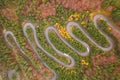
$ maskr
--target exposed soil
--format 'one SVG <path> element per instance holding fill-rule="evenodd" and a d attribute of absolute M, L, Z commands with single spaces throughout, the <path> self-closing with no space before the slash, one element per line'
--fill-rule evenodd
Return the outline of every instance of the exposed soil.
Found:
<path fill-rule="evenodd" d="M 80 12 L 84 10 L 97 10 L 101 9 L 102 2 L 105 0 L 63 0 L 65 1 L 61 0 L 56 0 L 57 3 L 61 4 L 66 8 L 67 8 L 75 10 L 80 11 Z"/>
<path fill-rule="evenodd" d="M 53 1 L 47 4 L 43 3 L 40 1 L 38 2 L 37 0 L 36 3 L 32 6 L 34 7 L 30 8 L 32 1 L 30 0 L 28 2 L 27 0 L 27 4 L 26 2 L 24 9 L 21 11 L 21 15 L 26 15 L 28 13 L 32 13 L 38 18 L 46 18 L 48 16 L 52 15 L 56 15 L 56 11 L 55 6 L 56 8 L 55 2 L 53 2 Z"/>
<path fill-rule="evenodd" d="M 99 66 L 103 67 L 111 63 L 115 63 L 117 60 L 117 56 L 115 55 L 107 56 L 103 56 L 99 54 L 96 55 L 91 58 L 92 66 L 92 68 L 90 69 L 85 69 L 85 73 L 87 76 L 91 76 L 95 74 L 97 70 L 97 67 L 101 67 Z M 106 80 L 108 80 L 107 77 L 108 76 L 105 76 Z M 118 69 L 119 70 L 118 66 L 116 69 L 117 70 Z"/>
<path fill-rule="evenodd" d="M 45 6 L 45 4 L 42 4 L 40 5 L 41 15 L 40 17 L 43 18 L 45 18 L 50 15 L 56 15 L 55 3 L 52 3 L 48 4 L 48 6 Z"/>
<path fill-rule="evenodd" d="M 112 11 L 114 7 L 112 6 L 108 6 L 106 9 L 106 11 L 111 12 Z"/>
<path fill-rule="evenodd" d="M 108 56 L 103 56 L 99 54 L 98 54 L 94 56 L 93 56 L 91 60 L 94 67 L 95 66 L 102 66 L 106 65 L 110 63 L 115 63 L 117 59 L 117 56 L 116 55 Z"/>
<path fill-rule="evenodd" d="M 35 0 L 35 4 L 31 6 L 31 5 L 33 2 L 32 0 L 28 0 L 24 6 L 24 8 L 25 9 L 21 10 L 21 15 L 25 15 L 29 13 L 35 14 L 34 15 L 38 18 L 46 18 L 48 16 L 52 15 L 56 15 L 56 9 L 55 9 L 58 4 L 59 4 L 65 7 L 66 8 L 75 10 L 80 12 L 86 10 L 100 10 L 101 8 L 102 2 L 105 0 L 63 0 L 65 1 L 61 0 L 54 0 L 56 1 L 51 0 L 47 3 L 42 3 L 42 1 L 39 1 Z M 15 19 L 15 21 L 18 17 L 16 15 L 15 10 L 14 10 L 10 8 L 6 8 L 8 9 L 4 9 L 1 11 L 1 15 L 2 14 L 8 18 L 9 19 Z M 107 10 L 111 10 L 111 6 L 110 8 Z M 17 9 L 17 6 L 16 7 Z"/>
<path fill-rule="evenodd" d="M 2 9 L 0 12 L 0 14 L 1 14 L 9 19 L 14 21 L 18 19 L 18 18 L 14 10 L 15 9 L 7 8 L 6 9 Z"/>
<path fill-rule="evenodd" d="M 115 69 L 116 72 L 120 73 L 120 64 L 118 64 Z"/>
<path fill-rule="evenodd" d="M 3 78 L 3 77 L 7 77 L 7 73 L 6 75 L 7 71 L 7 68 L 6 70 L 5 64 L 0 64 L 0 80 L 4 79 Z"/>
<path fill-rule="evenodd" d="M 105 0 L 56 0 L 54 1 L 50 0 L 50 2 L 46 3 L 48 4 L 43 3 L 40 1 L 36 2 L 33 6 L 34 7 L 30 8 L 32 1 L 33 0 L 28 0 L 25 5 L 23 10 L 21 10 L 20 14 L 23 15 L 28 15 L 26 14 L 30 13 L 34 14 L 37 18 L 46 18 L 48 16 L 52 15 L 56 15 L 56 13 L 57 13 L 55 8 L 60 4 L 61 5 L 65 7 L 66 8 L 74 10 L 81 12 L 85 10 L 90 10 L 88 11 L 96 10 L 100 10 L 101 8 L 102 2 Z M 104 66 L 109 64 L 110 63 L 115 63 L 117 59 L 116 55 L 108 56 L 103 56 L 99 54 L 100 55 L 96 55 L 91 58 L 93 68 L 91 70 L 87 70 L 86 68 L 85 72 L 87 76 L 89 76 L 94 75 L 96 70 L 96 66 Z M 40 63 L 41 68 L 42 66 L 42 71 L 38 71 L 34 68 L 30 66 L 28 69 L 28 70 L 32 72 L 33 76 L 31 78 L 35 77 L 34 78 L 34 80 L 39 80 L 37 79 L 43 80 L 45 79 L 41 76 L 45 73 L 47 73 L 50 78 L 52 75 L 50 71 L 46 68 L 44 67 L 42 63 Z M 1 14 L 9 19 L 14 21 L 18 20 L 18 16 L 16 14 L 15 9 L 9 8 L 4 8 L 6 9 L 2 9 L 0 13 Z M 120 35 L 116 32 L 113 30 L 110 31 L 114 34 L 113 35 L 118 39 L 119 45 L 118 43 L 119 49 L 119 53 L 120 51 Z M 113 6 L 110 6 L 106 9 L 109 13 L 113 8 Z M 115 69 L 115 71 L 120 72 L 120 65 L 118 65 Z M 32 51 L 33 51 L 29 45 L 26 45 L 26 49 Z M 39 60 L 36 58 L 38 57 L 33 54 L 34 55 L 32 55 L 35 61 Z M 0 70 L 1 72 L 1 68 Z M 1 73 L 0 75 L 1 77 Z"/>

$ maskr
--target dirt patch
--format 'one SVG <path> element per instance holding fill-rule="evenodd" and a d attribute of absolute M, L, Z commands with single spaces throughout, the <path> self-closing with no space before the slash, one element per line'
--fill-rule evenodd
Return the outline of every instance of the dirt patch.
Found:
<path fill-rule="evenodd" d="M 0 77 L 1 79 L 0 80 L 1 80 L 6 77 L 7 77 L 7 69 L 5 65 L 6 64 L 0 63 Z"/>
<path fill-rule="evenodd" d="M 116 66 L 115 71 L 116 72 L 120 73 L 120 64 Z"/>
<path fill-rule="evenodd" d="M 53 2 L 53 1 L 46 4 L 41 2 L 42 1 L 36 1 L 34 5 L 31 7 L 30 7 L 33 2 L 30 0 L 28 1 L 27 1 L 24 8 L 21 12 L 21 15 L 27 15 L 28 13 L 32 13 L 33 14 L 38 18 L 46 18 L 48 16 L 52 15 L 56 15 L 56 11 L 55 6 L 56 8 L 55 2 Z"/>
<path fill-rule="evenodd" d="M 61 4 L 66 8 L 67 8 L 75 10 L 80 11 L 80 12 L 84 10 L 94 10 L 92 9 L 97 10 L 101 9 L 102 2 L 105 0 L 63 0 L 65 1 L 61 0 L 57 0 L 55 1 L 59 4 Z"/>
<path fill-rule="evenodd" d="M 38 2 L 37 0 L 34 5 L 30 8 L 30 7 L 33 2 L 30 0 L 28 1 L 27 1 L 23 10 L 21 11 L 21 15 L 26 15 L 28 13 L 32 13 L 38 18 L 46 18 L 48 16 L 52 15 L 56 15 L 56 9 L 55 9 L 58 4 L 59 4 L 65 7 L 66 8 L 74 10 L 81 12 L 85 10 L 100 10 L 101 8 L 102 2 L 105 0 L 54 0 L 56 1 L 49 0 L 49 2 L 45 3 L 44 3 L 41 1 Z"/>
<path fill-rule="evenodd" d="M 49 2 L 45 3 L 44 3 L 41 1 L 36 1 L 38 0 L 32 1 L 33 0 L 28 0 L 24 5 L 23 9 L 20 11 L 20 14 L 23 15 L 28 15 L 28 13 L 30 13 L 34 15 L 38 18 L 46 18 L 48 16 L 52 15 L 56 15 L 56 9 L 55 9 L 58 4 L 59 4 L 65 7 L 66 8 L 74 10 L 81 12 L 85 10 L 100 10 L 101 8 L 102 2 L 105 0 L 54 0 L 56 1 L 49 0 Z M 12 19 L 14 20 L 18 19 L 14 10 L 10 8 L 5 8 L 7 9 L 3 9 L 1 12 L 1 14 L 2 14 L 8 18 L 8 19 Z M 108 10 L 112 9 L 111 8 L 110 6 Z"/>
<path fill-rule="evenodd" d="M 8 8 L 4 9 L 2 9 L 0 13 L 2 15 L 9 19 L 9 20 L 16 21 L 18 18 L 16 14 L 14 9 Z"/>
<path fill-rule="evenodd" d="M 87 77 L 94 75 L 95 73 L 95 69 L 86 69 L 85 72 L 86 76 L 89 76 Z"/>
<path fill-rule="evenodd" d="M 115 55 L 108 56 L 104 56 L 99 54 L 96 55 L 91 58 L 92 66 L 92 68 L 90 69 L 84 69 L 85 71 L 85 73 L 88 77 L 94 75 L 96 73 L 97 69 L 97 68 L 106 66 L 107 65 L 111 63 L 115 63 L 117 60 L 117 56 Z M 107 76 L 103 74 L 103 76 L 107 79 L 105 80 L 109 80 L 107 78 L 109 77 Z M 117 67 L 116 69 L 118 69 Z"/>
<path fill-rule="evenodd" d="M 98 54 L 94 56 L 93 56 L 91 60 L 94 67 L 95 66 L 102 66 L 106 65 L 110 63 L 115 63 L 117 59 L 117 56 L 115 55 L 107 56 L 103 56 L 99 54 Z"/>
<path fill-rule="evenodd" d="M 45 6 L 45 4 L 41 4 L 40 7 L 41 13 L 41 17 L 44 18 L 51 15 L 56 15 L 55 3 L 51 3 L 49 4 L 47 5 L 49 6 Z"/>
<path fill-rule="evenodd" d="M 108 6 L 106 9 L 106 11 L 111 12 L 112 11 L 114 7 L 112 6 Z"/>

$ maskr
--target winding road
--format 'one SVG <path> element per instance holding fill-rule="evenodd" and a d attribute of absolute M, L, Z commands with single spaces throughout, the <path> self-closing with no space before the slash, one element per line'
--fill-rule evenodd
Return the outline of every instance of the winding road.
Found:
<path fill-rule="evenodd" d="M 85 52 L 81 52 L 77 50 L 66 41 L 59 33 L 57 29 L 53 26 L 48 26 L 44 32 L 46 38 L 48 43 L 49 43 L 49 44 L 57 54 L 69 59 L 70 61 L 70 63 L 68 64 L 66 64 L 55 57 L 53 56 L 48 52 L 39 44 L 38 39 L 36 35 L 36 31 L 34 25 L 30 23 L 26 23 L 23 28 L 23 32 L 25 37 L 26 37 L 26 39 L 32 48 L 34 52 L 34 53 L 38 58 L 44 65 L 45 66 L 50 70 L 51 70 L 53 74 L 53 78 L 46 78 L 46 80 L 57 80 L 58 78 L 58 77 L 54 70 L 53 70 L 48 66 L 47 65 L 42 59 L 39 55 L 37 51 L 30 40 L 26 31 L 29 26 L 32 30 L 34 38 L 34 40 L 38 48 L 44 52 L 47 56 L 55 61 L 64 67 L 70 68 L 74 66 L 75 64 L 75 60 L 69 55 L 63 52 L 62 52 L 55 47 L 50 40 L 48 35 L 51 30 L 55 32 L 56 34 L 62 41 L 64 43 L 75 52 L 81 56 L 88 56 L 90 53 L 90 46 L 85 42 L 75 36 L 71 30 L 70 30 L 73 25 L 78 28 L 79 28 L 80 31 L 94 44 L 99 48 L 104 51 L 111 51 L 109 50 L 113 49 L 113 44 L 114 46 L 113 40 L 98 27 L 97 22 L 97 21 L 99 18 L 103 18 L 107 23 L 110 27 L 120 34 L 120 30 L 116 29 L 116 27 L 111 23 L 109 19 L 105 16 L 101 14 L 97 14 L 96 16 L 95 14 L 93 21 L 95 26 L 99 31 L 107 40 L 109 42 L 109 46 L 105 47 L 104 47 L 100 45 L 96 42 L 95 41 L 95 40 L 91 38 L 87 31 L 79 24 L 77 22 L 71 21 L 67 23 L 66 28 L 67 32 L 71 35 L 72 38 L 76 40 L 83 45 L 86 49 L 86 51 Z M 31 65 L 32 65 L 32 62 L 26 54 L 22 49 L 16 39 L 14 35 L 11 31 L 6 31 L 4 34 L 5 41 L 6 41 L 8 45 L 11 49 L 15 47 L 10 43 L 10 42 L 7 37 L 9 36 L 7 35 L 10 35 L 14 41 L 17 47 L 27 62 Z M 9 80 L 12 80 L 11 75 L 12 77 L 14 72 L 15 74 L 15 71 L 11 71 L 9 74 Z M 18 80 L 20 80 L 20 77 L 18 77 Z"/>

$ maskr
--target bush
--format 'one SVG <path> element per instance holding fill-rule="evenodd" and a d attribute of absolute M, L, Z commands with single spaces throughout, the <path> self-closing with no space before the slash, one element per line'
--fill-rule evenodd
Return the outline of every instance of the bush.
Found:
<path fill-rule="evenodd" d="M 115 21 L 120 21 L 120 8 L 117 8 L 113 9 L 113 10 L 111 14 L 113 19 L 113 21 L 117 22 Z"/>

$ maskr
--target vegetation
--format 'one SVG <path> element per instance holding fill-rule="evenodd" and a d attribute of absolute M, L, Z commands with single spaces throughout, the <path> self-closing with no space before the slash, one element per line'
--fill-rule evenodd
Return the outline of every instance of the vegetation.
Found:
<path fill-rule="evenodd" d="M 0 72 L 0 76 L 1 76 L 3 80 L 8 80 L 6 76 L 8 70 L 15 69 L 21 76 L 23 71 L 24 71 L 26 75 L 26 79 L 34 80 L 36 78 L 34 77 L 32 72 L 31 67 L 25 59 L 21 56 L 19 51 L 17 51 L 16 46 L 16 44 L 13 50 L 8 47 L 5 42 L 3 37 L 5 29 L 13 32 L 18 42 L 22 48 L 29 57 L 33 64 L 37 69 L 42 70 L 42 66 L 38 60 L 33 54 L 32 50 L 30 49 L 29 48 L 30 47 L 27 42 L 24 36 L 23 35 L 22 26 L 27 22 L 31 22 L 35 24 L 35 28 L 37 32 L 37 35 L 39 42 L 45 50 L 49 52 L 60 60 L 68 64 L 69 60 L 64 58 L 57 55 L 56 54 L 54 50 L 46 43 L 46 39 L 44 35 L 44 31 L 48 25 L 54 25 L 59 31 L 59 32 L 63 38 L 64 38 L 73 46 L 79 51 L 85 52 L 84 51 L 86 50 L 83 45 L 79 43 L 70 36 L 65 29 L 67 22 L 73 20 L 81 24 L 84 29 L 93 37 L 96 42 L 103 46 L 107 46 L 109 45 L 107 41 L 104 36 L 101 35 L 95 27 L 92 20 L 90 15 L 94 13 L 91 11 L 85 11 L 79 12 L 69 9 L 65 9 L 63 6 L 59 5 L 56 6 L 56 10 L 57 14 L 54 16 L 48 16 L 47 18 L 43 19 L 37 17 L 33 14 L 29 12 L 24 15 L 21 15 L 21 11 L 23 10 L 25 6 L 26 0 L 18 0 L 19 4 L 15 4 L 18 6 L 15 10 L 15 12 L 18 18 L 18 20 L 14 21 L 1 14 L 0 15 L 0 66 L 2 65 L 5 68 L 0 67 L 0 69 L 4 69 L 4 70 Z M 120 78 L 120 74 L 116 69 L 120 64 L 119 60 L 120 62 L 119 54 L 116 49 L 116 47 L 118 48 L 117 44 L 115 44 L 115 48 L 111 51 L 109 52 L 105 52 L 96 47 L 79 29 L 74 26 L 72 30 L 75 35 L 90 45 L 91 50 L 90 55 L 86 57 L 82 57 L 80 56 L 68 47 L 58 38 L 54 32 L 49 32 L 49 36 L 51 41 L 55 46 L 57 49 L 63 52 L 68 54 L 74 58 L 76 63 L 74 67 L 69 69 L 70 68 L 65 68 L 60 65 L 51 59 L 47 57 L 44 53 L 35 46 L 35 47 L 44 61 L 56 72 L 59 78 L 59 80 L 102 80 L 106 79 L 111 80 L 119 80 Z M 111 62 L 101 65 L 98 61 L 98 65 L 93 65 L 94 63 L 91 58 L 97 55 L 107 56 L 107 57 L 116 55 L 116 61 L 112 63 Z M 100 28 L 111 37 L 113 38 L 115 42 L 118 42 L 116 38 L 111 33 L 109 27 L 104 20 L 99 20 L 98 25 L 99 23 Z M 111 13 L 114 18 L 112 19 L 117 21 L 120 20 L 118 17 L 119 17 L 119 9 L 116 5 L 115 8 Z M 103 5 L 104 9 L 105 8 L 110 5 L 114 6 L 113 2 L 113 1 L 117 1 L 115 2 L 116 4 L 118 0 L 106 0 L 106 1 Z M 31 38 L 30 38 L 34 45 L 34 42 L 32 34 L 32 30 L 28 29 L 27 32 Z M 6 0 L 1 0 L 0 4 L 0 8 L 4 6 Z M 48 75 L 47 71 L 43 76 L 44 78 L 48 76 Z M 47 2 L 47 0 L 42 0 L 43 4 Z M 13 40 L 10 39 L 13 44 Z M 28 47 L 27 49 L 26 47 L 27 45 Z M 5 73 L 4 75 L 1 73 Z M 21 65 L 22 69 L 20 67 Z"/>

